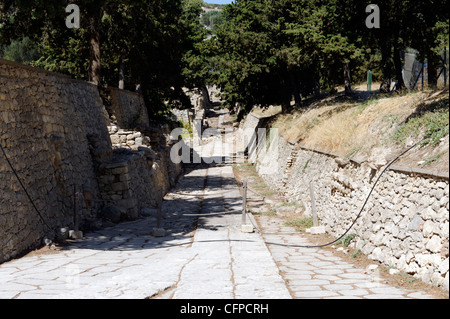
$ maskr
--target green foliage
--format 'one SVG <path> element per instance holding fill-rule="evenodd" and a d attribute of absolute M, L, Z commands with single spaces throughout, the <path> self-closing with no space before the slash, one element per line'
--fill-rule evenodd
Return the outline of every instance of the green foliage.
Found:
<path fill-rule="evenodd" d="M 206 26 L 213 30 L 224 23 L 224 19 L 223 16 L 222 11 L 211 11 L 204 13 L 201 17 L 201 23 Z"/>
<path fill-rule="evenodd" d="M 297 231 L 302 232 L 309 228 L 313 227 L 313 218 L 311 217 L 307 217 L 309 218 L 301 218 L 288 221 L 284 223 L 285 226 L 289 226 L 294 227 Z"/>
<path fill-rule="evenodd" d="M 67 0 L 32 1 L 24 0 L 8 0 L 0 3 L 0 42 L 3 55 L 8 58 L 58 72 L 69 74 L 79 79 L 92 80 L 104 86 L 118 86 L 119 73 L 125 83 L 125 89 L 134 90 L 139 83 L 150 114 L 154 117 L 165 116 L 173 100 L 187 101 L 180 87 L 201 88 L 208 84 L 217 84 L 224 92 L 223 97 L 230 108 L 239 103 L 247 113 L 255 106 L 281 105 L 284 112 L 292 111 L 291 100 L 295 101 L 295 107 L 301 107 L 304 99 L 325 90 L 333 92 L 337 85 L 346 84 L 346 93 L 350 94 L 350 81 L 364 81 L 368 70 L 373 70 L 374 81 L 383 81 L 383 90 L 389 91 L 391 78 L 402 80 L 402 58 L 400 53 L 410 47 L 419 51 L 419 59 L 428 61 L 428 80 L 435 86 L 437 73 L 433 71 L 444 65 L 439 56 L 443 48 L 448 46 L 448 0 L 379 0 L 381 29 L 368 29 L 365 24 L 367 16 L 365 10 L 367 2 L 355 0 L 279 0 L 275 1 L 237 0 L 226 6 L 207 5 L 201 0 L 79 0 L 77 4 L 81 10 L 81 29 L 68 29 L 65 25 Z M 202 7 L 224 9 L 204 13 Z M 211 32 L 203 25 L 214 26 Z"/>
<path fill-rule="evenodd" d="M 23 37 L 22 39 L 12 40 L 10 45 L 5 46 L 3 49 L 0 49 L 0 56 L 7 60 L 15 61 L 16 62 L 25 64 L 29 64 L 40 56 L 36 45 L 31 39 L 27 37 Z"/>
<path fill-rule="evenodd" d="M 182 76 L 184 80 L 184 85 L 190 88 L 200 88 L 206 85 L 209 75 L 210 66 L 209 59 L 211 55 L 213 42 L 210 40 L 205 40 L 207 36 L 207 30 L 200 24 L 200 16 L 202 12 L 202 1 L 190 0 L 185 3 L 184 17 L 184 22 L 190 32 L 188 34 L 189 42 L 185 44 L 185 48 L 186 52 L 182 58 Z"/>
<path fill-rule="evenodd" d="M 362 256 L 362 251 L 359 249 L 355 250 L 350 256 L 353 258 L 356 258 L 360 256 L 361 254 Z"/>
<path fill-rule="evenodd" d="M 237 101 L 244 105 L 248 112 L 254 104 L 264 106 L 281 104 L 285 112 L 290 110 L 290 103 L 293 96 L 297 106 L 302 105 L 302 98 L 315 93 L 320 86 L 330 88 L 343 79 L 341 70 L 344 64 L 362 59 L 363 55 L 358 46 L 359 42 L 358 34 L 351 25 L 354 19 L 347 19 L 348 13 L 340 3 L 332 1 L 325 4 L 307 0 L 282 1 L 238 1 L 226 7 L 223 13 L 226 22 L 217 30 L 218 53 L 217 64 L 217 80 L 226 93 L 225 97 L 232 107 Z"/>
<path fill-rule="evenodd" d="M 213 4 L 204 2 L 203 4 L 203 8 L 204 7 L 208 9 L 222 9 L 227 5 L 219 4 Z"/>
<path fill-rule="evenodd" d="M 345 246 L 343 247 L 348 247 L 350 244 L 352 240 L 358 236 L 357 234 L 348 234 L 337 242 L 336 244 L 341 245 Z"/>
<path fill-rule="evenodd" d="M 424 137 L 430 135 L 430 138 L 424 141 L 422 145 L 431 145 L 435 147 L 439 144 L 441 139 L 449 134 L 449 126 L 448 128 L 449 118 L 448 99 L 445 99 L 439 103 L 447 106 L 443 108 L 439 108 L 434 111 L 428 111 L 421 115 L 412 118 L 397 128 L 391 137 L 392 140 L 400 144 L 404 145 L 409 137 L 417 138 L 422 133 Z"/>
<path fill-rule="evenodd" d="M 440 66 L 436 56 L 448 42 L 448 0 L 441 1 L 379 0 L 381 29 L 368 29 L 365 24 L 367 14 L 365 10 L 367 3 L 354 0 L 333 0 L 329 1 L 297 0 L 263 1 L 240 0 L 226 7 L 223 13 L 226 22 L 217 30 L 217 55 L 215 59 L 216 80 L 225 92 L 224 96 L 229 106 L 234 107 L 237 101 L 249 112 L 254 105 L 264 106 L 282 104 L 284 112 L 290 111 L 290 103 L 293 97 L 297 106 L 301 106 L 303 98 L 317 93 L 322 89 L 332 92 L 336 86 L 352 80 L 365 81 L 368 70 L 372 70 L 374 80 L 384 82 L 383 90 L 389 91 L 392 77 L 399 81 L 400 88 L 404 87 L 402 80 L 402 67 L 401 52 L 411 46 L 421 52 L 420 56 L 428 59 L 431 70 Z"/>
<path fill-rule="evenodd" d="M 155 0 L 149 1 L 83 0 L 77 2 L 81 12 L 81 29 L 68 29 L 65 25 L 67 1 L 58 0 L 38 1 L 10 0 L 0 10 L 0 23 L 2 29 L 0 40 L 3 44 L 28 35 L 32 42 L 39 44 L 40 56 L 31 64 L 45 69 L 70 75 L 79 79 L 89 80 L 93 78 L 92 61 L 98 61 L 101 65 L 99 82 L 104 86 L 118 86 L 119 78 L 119 70 L 123 70 L 125 87 L 133 92 L 139 83 L 147 106 L 152 117 L 159 118 L 168 112 L 168 105 L 165 101 L 179 98 L 182 94 L 181 88 L 186 80 L 182 71 L 184 66 L 183 58 L 195 49 L 197 44 L 201 43 L 206 33 L 199 22 L 203 2 L 199 0 Z M 94 52 L 93 41 L 98 43 L 98 52 Z"/>
<path fill-rule="evenodd" d="M 446 153 L 445 151 L 437 154 L 426 159 L 423 164 L 420 164 L 421 167 L 423 167 L 429 164 L 434 162 L 438 162 L 441 156 L 445 154 Z"/>

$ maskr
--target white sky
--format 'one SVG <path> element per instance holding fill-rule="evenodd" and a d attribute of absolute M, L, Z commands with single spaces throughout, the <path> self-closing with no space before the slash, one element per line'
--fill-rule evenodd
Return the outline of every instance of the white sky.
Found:
<path fill-rule="evenodd" d="M 234 0 L 204 0 L 204 2 L 211 4 L 229 4 Z"/>

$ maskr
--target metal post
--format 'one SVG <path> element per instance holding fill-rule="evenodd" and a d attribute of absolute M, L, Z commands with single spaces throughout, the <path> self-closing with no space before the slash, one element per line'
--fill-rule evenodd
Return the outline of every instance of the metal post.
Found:
<path fill-rule="evenodd" d="M 422 72 L 421 83 L 421 87 L 422 85 L 421 90 L 425 89 L 424 88 L 424 72 L 425 68 L 424 70 L 425 61 L 422 65 L 422 70 L 421 74 Z"/>
<path fill-rule="evenodd" d="M 317 227 L 318 225 L 318 221 L 316 208 L 314 192 L 314 188 L 312 183 L 309 184 L 309 185 L 311 201 L 311 206 L 313 219 L 313 223 L 314 227 Z"/>
<path fill-rule="evenodd" d="M 166 233 L 165 229 L 161 228 L 162 211 L 163 197 L 164 192 L 163 189 L 161 189 L 159 202 L 158 203 L 157 222 L 157 227 L 152 229 L 152 235 L 155 237 L 163 237 L 167 234 Z"/>
<path fill-rule="evenodd" d="M 243 185 L 243 200 L 242 217 L 242 225 L 246 225 L 246 217 L 247 211 L 246 204 L 247 186 L 247 180 L 244 180 Z"/>
<path fill-rule="evenodd" d="M 252 222 L 249 224 L 247 224 L 247 198 L 247 180 L 244 180 L 243 185 L 243 201 L 242 216 L 242 220 L 241 231 L 245 233 L 253 233 L 254 231 L 254 227 Z"/>
<path fill-rule="evenodd" d="M 368 73 L 368 91 L 371 91 L 372 85 L 372 71 L 369 70 Z"/>
<path fill-rule="evenodd" d="M 444 90 L 447 86 L 447 49 L 445 46 L 444 51 Z"/>
<path fill-rule="evenodd" d="M 74 192 L 73 190 L 74 200 L 73 204 L 74 208 L 74 230 L 78 232 L 79 230 L 79 225 L 77 213 L 77 192 L 76 185 L 74 185 Z"/>
<path fill-rule="evenodd" d="M 73 190 L 74 200 L 73 198 L 74 214 L 74 218 L 73 216 L 74 224 L 74 228 L 73 230 L 69 230 L 69 238 L 77 240 L 83 238 L 83 232 L 79 230 L 79 218 L 77 210 L 77 203 L 79 196 L 76 185 L 74 185 Z"/>
<path fill-rule="evenodd" d="M 163 195 L 163 191 L 161 188 L 160 197 L 160 198 L 158 202 L 158 206 L 157 221 L 157 228 L 160 229 L 161 227 L 162 211 Z"/>

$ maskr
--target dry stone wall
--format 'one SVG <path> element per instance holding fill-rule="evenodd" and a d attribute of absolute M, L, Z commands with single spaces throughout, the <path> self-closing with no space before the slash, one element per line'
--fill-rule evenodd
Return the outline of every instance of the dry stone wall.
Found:
<path fill-rule="evenodd" d="M 85 82 L 73 80 L 68 77 L 0 60 L 0 141 L 9 159 L 44 219 L 53 230 L 68 225 L 73 225 L 75 193 L 80 193 L 77 199 L 79 203 L 80 226 L 96 218 L 96 202 L 87 199 L 99 197 L 99 192 L 93 158 L 99 159 L 111 156 L 111 148 L 106 127 L 107 116 L 96 87 Z M 42 237 L 51 235 L 33 207 L 2 154 L 0 154 L 0 262 L 6 260 L 39 243 Z M 91 140 L 101 141 L 94 149 Z"/>
<path fill-rule="evenodd" d="M 104 92 L 108 112 L 110 115 L 111 121 L 118 126 L 124 129 L 131 129 L 140 126 L 149 126 L 149 119 L 146 106 L 142 96 L 137 93 L 115 88 L 106 88 Z"/>
<path fill-rule="evenodd" d="M 413 171 L 394 166 L 383 175 L 372 194 L 364 211 L 354 227 L 349 233 L 357 235 L 353 241 L 353 248 L 386 265 L 413 275 L 428 283 L 449 290 L 449 187 L 448 172 L 440 172 Z M 327 232 L 336 237 L 341 236 L 355 219 L 381 170 L 373 165 L 340 158 L 336 155 L 291 144 L 280 135 L 276 152 L 268 148 L 262 148 L 258 156 L 257 169 L 267 184 L 291 200 L 304 204 L 307 217 L 311 206 L 310 199 L 310 184 L 314 186 L 318 216 L 321 224 L 325 226 Z M 267 169 L 267 164 L 278 163 L 276 171 Z"/>
<path fill-rule="evenodd" d="M 121 90 L 110 90 L 109 104 L 106 109 L 97 87 L 87 82 L 74 80 L 67 76 L 49 72 L 0 59 L 0 143 L 43 219 L 39 217 L 2 153 L 0 153 L 0 263 L 15 257 L 28 250 L 39 246 L 45 237 L 55 238 L 60 228 L 77 228 L 88 230 L 106 226 L 113 222 L 135 219 L 158 205 L 162 197 L 175 182 L 182 168 L 170 161 L 170 133 L 166 125 L 155 125 L 150 127 L 139 95 Z M 128 127 L 132 121 L 142 128 Z"/>

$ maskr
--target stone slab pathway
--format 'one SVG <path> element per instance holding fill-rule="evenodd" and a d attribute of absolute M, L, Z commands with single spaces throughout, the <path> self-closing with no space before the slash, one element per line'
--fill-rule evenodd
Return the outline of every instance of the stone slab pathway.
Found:
<path fill-rule="evenodd" d="M 384 284 L 383 280 L 376 270 L 375 271 L 359 268 L 328 251 L 320 248 L 303 248 L 298 246 L 314 245 L 299 234 L 293 227 L 285 226 L 282 219 L 271 216 L 261 216 L 258 220 L 267 246 L 276 262 L 293 298 L 298 299 L 308 298 L 321 299 L 433 299 L 431 295 L 421 292 L 400 289 Z"/>
<path fill-rule="evenodd" d="M 241 210 L 242 202 L 230 166 L 197 167 L 188 173 L 166 198 L 163 208 L 164 215 L 163 226 L 168 232 L 167 237 L 157 238 L 151 236 L 151 229 L 156 226 L 156 218 L 150 218 L 124 223 L 102 230 L 87 234 L 83 240 L 73 242 L 70 246 L 60 252 L 20 258 L 0 265 L 0 298 L 34 299 L 83 298 L 129 298 L 138 299 L 155 297 L 159 298 L 220 299 L 243 298 L 290 298 L 289 292 L 270 253 L 259 234 L 245 234 L 240 232 Z"/>
<path fill-rule="evenodd" d="M 61 251 L 45 254 L 27 256 L 0 265 L 0 299 L 43 299 L 90 298 L 114 299 L 125 298 L 141 299 L 146 298 L 177 299 L 233 299 L 348 298 L 384 298 L 395 299 L 432 297 L 422 293 L 402 290 L 385 285 L 375 276 L 370 275 L 324 250 L 295 247 L 309 243 L 292 228 L 285 226 L 277 218 L 263 217 L 259 219 L 262 234 L 240 232 L 242 199 L 233 175 L 232 167 L 228 164 L 206 165 L 202 164 L 189 170 L 172 191 L 164 198 L 162 226 L 168 231 L 165 237 L 157 238 L 150 234 L 156 223 L 156 218 L 152 217 L 122 224 L 87 234 L 83 240 L 75 241 Z M 213 159 L 224 156 L 220 138 L 213 138 L 203 150 Z"/>

